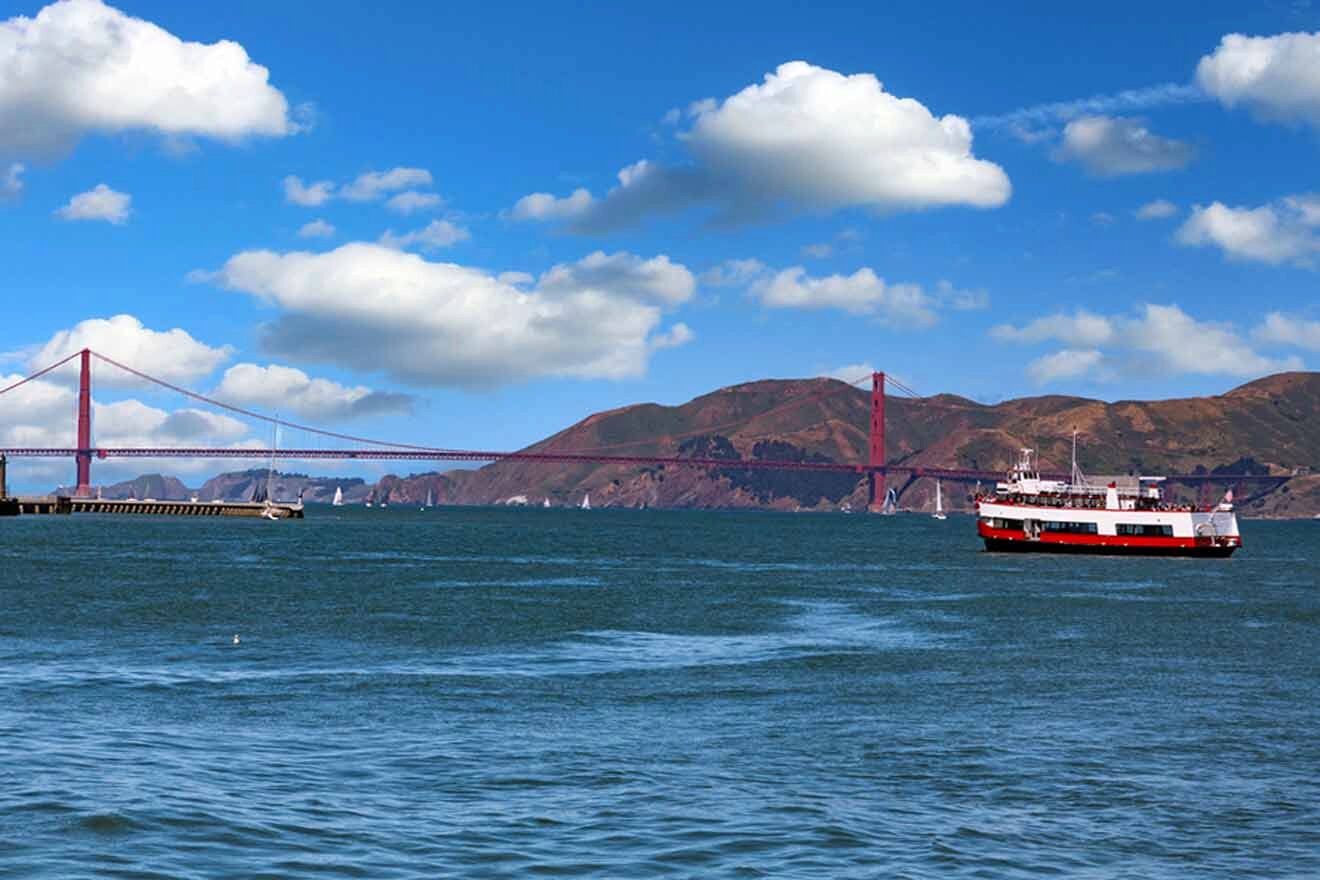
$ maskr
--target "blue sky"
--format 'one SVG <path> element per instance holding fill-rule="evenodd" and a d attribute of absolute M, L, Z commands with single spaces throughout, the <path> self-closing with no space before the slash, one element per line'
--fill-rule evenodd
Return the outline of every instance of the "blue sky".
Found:
<path fill-rule="evenodd" d="M 0 378 L 18 377 L 84 344 L 200 391 L 305 422 L 390 439 L 464 448 L 518 448 L 597 410 L 646 400 L 673 403 L 740 380 L 889 370 L 922 393 L 952 392 L 987 401 L 1038 393 L 1147 398 L 1216 393 L 1278 369 L 1312 369 L 1320 359 L 1316 264 L 1320 257 L 1320 10 L 1309 3 L 1190 5 L 1108 4 L 1102 14 L 985 11 L 984 5 L 668 4 L 659 9 L 503 4 L 228 3 L 212 9 L 192 4 L 78 1 L 0 6 L 0 257 L 7 306 Z M 263 433 L 98 372 L 98 442 L 257 444 Z M 67 375 L 0 404 L 0 445 L 59 443 L 71 429 Z"/>

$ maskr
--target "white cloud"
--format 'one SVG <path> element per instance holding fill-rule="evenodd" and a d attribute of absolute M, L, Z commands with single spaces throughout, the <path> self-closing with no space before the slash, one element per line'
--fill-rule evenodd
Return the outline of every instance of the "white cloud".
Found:
<path fill-rule="evenodd" d="M 962 311 L 982 310 L 988 308 L 990 304 L 989 295 L 985 289 L 959 289 L 951 282 L 947 280 L 941 280 L 937 284 L 933 293 L 933 298 L 940 306 Z"/>
<path fill-rule="evenodd" d="M 1320 32 L 1312 33 L 1288 33 L 1267 37 L 1251 37 L 1240 34 L 1225 35 L 1213 54 L 1202 57 L 1197 67 L 1196 79 L 1201 88 L 1218 99 L 1226 107 L 1244 106 L 1260 119 L 1288 122 L 1304 122 L 1320 128 Z"/>
<path fill-rule="evenodd" d="M 116 225 L 121 225 L 126 222 L 131 212 L 131 195 L 113 190 L 102 182 L 89 191 L 73 196 L 68 204 L 56 210 L 56 214 L 66 220 L 103 220 Z"/>
<path fill-rule="evenodd" d="M 22 193 L 24 186 L 21 176 L 25 170 L 25 164 L 17 162 L 9 164 L 0 180 L 0 200 L 14 198 Z"/>
<path fill-rule="evenodd" d="M 434 180 L 427 169 L 400 166 L 388 170 L 364 172 L 352 181 L 341 185 L 328 180 L 305 184 L 298 176 L 288 175 L 282 181 L 286 202 L 309 207 L 321 206 L 332 199 L 341 199 L 353 202 L 379 201 L 394 193 L 386 203 L 386 208 L 404 214 L 442 205 L 445 201 L 438 194 L 418 191 L 417 187 L 430 186 Z"/>
<path fill-rule="evenodd" d="M 1082 99 L 1046 103 L 1017 109 L 1006 113 L 980 116 L 972 120 L 973 127 L 980 129 L 1005 129 L 1028 142 L 1051 138 L 1056 133 L 1051 126 L 1083 116 L 1107 115 L 1117 113 L 1132 113 L 1167 106 L 1207 101 L 1205 93 L 1196 86 L 1179 83 L 1166 83 L 1153 86 L 1121 91 L 1116 93 L 1096 95 Z"/>
<path fill-rule="evenodd" d="M 652 350 L 660 350 L 679 347 L 686 344 L 695 338 L 695 334 L 687 324 L 680 322 L 675 324 L 667 331 L 654 335 L 650 342 Z"/>
<path fill-rule="evenodd" d="M 575 219 L 585 214 L 593 206 L 594 200 L 590 192 L 580 187 L 569 196 L 558 198 L 548 193 L 533 193 L 519 199 L 511 211 L 512 219 L 519 220 L 547 221 Z"/>
<path fill-rule="evenodd" d="M 1070 121 L 1064 129 L 1062 143 L 1053 155 L 1060 161 L 1075 161 L 1081 164 L 1092 174 L 1100 176 L 1115 176 L 1173 170 L 1185 167 L 1195 155 L 1194 149 L 1188 144 L 1154 134 L 1138 120 L 1119 117 L 1089 116 Z"/>
<path fill-rule="evenodd" d="M 1027 376 L 1039 386 L 1056 380 L 1088 376 L 1094 379 L 1103 377 L 1101 366 L 1104 360 L 1103 352 L 1093 349 L 1066 349 L 1034 359 L 1026 368 Z"/>
<path fill-rule="evenodd" d="M 1156 199 L 1141 206 L 1134 213 L 1136 219 L 1144 221 L 1158 219 L 1165 219 L 1176 215 L 1179 209 L 1175 204 L 1165 199 Z"/>
<path fill-rule="evenodd" d="M 1276 311 L 1268 314 L 1259 326 L 1253 330 L 1252 336 L 1258 343 L 1302 348 L 1313 351 L 1320 351 L 1320 321 L 1303 319 L 1298 317 L 1286 315 Z"/>
<path fill-rule="evenodd" d="M 1309 194 L 1292 196 L 1255 208 L 1227 206 L 1217 201 L 1207 206 L 1196 205 L 1177 233 L 1177 242 L 1189 246 L 1216 246 L 1230 259 L 1250 260 L 1276 265 L 1287 263 L 1304 266 L 1313 266 L 1313 256 L 1320 252 L 1320 195 Z"/>
<path fill-rule="evenodd" d="M 386 203 L 387 208 L 401 214 L 409 214 L 422 210 L 438 207 L 444 203 L 443 198 L 436 193 L 425 193 L 414 190 L 409 190 L 393 196 Z"/>
<path fill-rule="evenodd" d="M 847 383 L 851 383 L 864 377 L 868 378 L 878 370 L 869 362 L 853 364 L 837 367 L 822 374 L 823 377 L 835 379 Z"/>
<path fill-rule="evenodd" d="M 1020 329 L 1004 325 L 991 330 L 993 337 L 1006 341 L 1036 343 L 1054 339 L 1063 342 L 1068 348 L 1037 359 L 1028 366 L 1028 373 L 1038 384 L 1091 374 L 1096 378 L 1105 378 L 1117 369 L 1134 376 L 1196 374 L 1247 377 L 1302 367 L 1299 358 L 1272 359 L 1257 353 L 1229 324 L 1196 320 L 1176 305 L 1147 304 L 1141 305 L 1133 315 L 1101 316 L 1083 312 L 1039 318 Z"/>
<path fill-rule="evenodd" d="M 234 140 L 253 135 L 282 136 L 297 131 L 284 95 L 268 83 L 268 69 L 252 62 L 241 44 L 226 40 L 210 44 L 183 41 L 152 23 L 127 15 L 97 0 L 62 0 L 44 7 L 32 18 L 17 16 L 0 23 L 0 155 L 49 156 L 67 152 L 84 134 L 144 130 L 167 136 L 195 136 Z"/>
<path fill-rule="evenodd" d="M 399 393 L 375 391 L 363 386 L 347 387 L 329 380 L 311 377 L 297 369 L 279 365 L 262 366 L 250 363 L 241 363 L 229 368 L 212 396 L 222 401 L 284 414 L 291 413 L 308 420 L 337 420 L 411 412 L 413 401 L 411 396 Z"/>
<path fill-rule="evenodd" d="M 934 310 L 936 304 L 918 284 L 888 284 L 869 268 L 860 269 L 850 276 L 836 274 L 819 278 L 809 277 L 803 267 L 797 266 L 781 270 L 773 276 L 756 281 L 751 288 L 752 293 L 766 306 L 774 308 L 837 308 L 853 314 L 875 315 L 885 323 L 923 327 L 932 325 L 938 320 Z"/>
<path fill-rule="evenodd" d="M 729 259 L 718 265 L 703 271 L 700 276 L 701 283 L 713 287 L 730 287 L 748 284 L 766 271 L 767 267 L 757 259 Z"/>
<path fill-rule="evenodd" d="M 88 348 L 162 380 L 181 383 L 202 377 L 210 373 L 231 356 L 233 350 L 227 346 L 215 348 L 198 341 L 181 328 L 164 331 L 150 330 L 132 315 L 122 314 L 108 319 L 88 319 L 70 329 L 57 332 L 30 357 L 28 364 L 34 370 L 41 369 L 72 353 Z M 115 368 L 96 362 L 96 381 L 120 385 L 138 382 Z"/>
<path fill-rule="evenodd" d="M 955 114 L 936 118 L 921 102 L 887 93 L 873 74 L 847 75 L 798 61 L 783 64 L 758 83 L 720 101 L 706 99 L 688 108 L 694 125 L 679 136 L 694 160 L 690 165 L 662 166 L 645 159 L 621 170 L 618 185 L 597 201 L 584 189 L 563 200 L 541 192 L 521 199 L 512 212 L 516 219 L 569 219 L 578 231 L 599 231 L 632 224 L 654 214 L 681 210 L 700 203 L 716 206 L 720 223 L 761 219 L 780 206 L 809 210 L 832 210 L 858 205 L 888 212 L 954 205 L 994 208 L 1008 200 L 1012 188 L 1002 167 L 973 156 L 970 125 Z"/>
<path fill-rule="evenodd" d="M 333 225 L 323 219 L 318 218 L 303 225 L 298 231 L 298 236 L 306 238 L 320 238 L 331 237 L 335 235 L 336 229 Z"/>
<path fill-rule="evenodd" d="M 556 265 L 542 275 L 539 282 L 539 290 L 567 295 L 579 290 L 599 290 L 630 297 L 640 301 L 656 301 L 675 305 L 689 300 L 695 291 L 696 280 L 685 266 L 673 262 L 665 255 L 647 259 L 625 252 L 609 254 L 597 250 L 575 263 Z"/>
<path fill-rule="evenodd" d="M 993 327 L 990 332 L 993 337 L 1002 341 L 1026 343 L 1035 343 L 1051 340 L 1057 340 L 1073 348 L 1089 348 L 1107 344 L 1113 339 L 1115 331 L 1112 320 L 1080 309 L 1071 315 L 1061 314 L 1040 317 L 1020 328 L 1005 324 Z"/>
<path fill-rule="evenodd" d="M 267 351 L 307 361 L 329 362 L 364 371 L 381 371 L 412 384 L 479 387 L 549 376 L 585 378 L 624 378 L 644 374 L 651 352 L 664 308 L 690 296 L 696 284 L 687 269 L 662 257 L 646 260 L 627 254 L 594 254 L 577 263 L 557 266 L 543 274 L 532 289 L 506 282 L 484 271 L 454 264 L 428 261 L 417 255 L 359 241 L 325 253 L 253 251 L 238 253 L 210 277 L 229 289 L 245 292 L 280 310 L 279 318 L 261 328 L 261 342 Z"/>
<path fill-rule="evenodd" d="M 382 236 L 379 243 L 384 246 L 397 249 L 402 249 L 415 246 L 427 251 L 446 248 L 470 238 L 470 233 L 466 228 L 454 224 L 446 220 L 434 220 L 424 228 L 398 236 L 391 230 L 387 230 Z"/>
<path fill-rule="evenodd" d="M 313 207 L 322 205 L 330 199 L 334 193 L 335 185 L 330 181 L 320 181 L 306 185 L 298 176 L 290 175 L 284 178 L 282 183 L 286 200 L 291 203 L 303 206 Z"/>
<path fill-rule="evenodd" d="M 1089 218 L 1094 225 L 1101 226 L 1105 226 L 1112 225 L 1116 219 L 1114 215 L 1108 212 L 1102 211 L 1092 212 Z"/>
<path fill-rule="evenodd" d="M 819 259 L 827 259 L 833 255 L 833 245 L 827 242 L 825 243 L 814 243 L 803 246 L 801 250 L 803 256 Z"/>
<path fill-rule="evenodd" d="M 396 167 L 386 171 L 372 171 L 361 174 L 352 182 L 340 188 L 338 196 L 351 201 L 375 201 L 393 192 L 432 184 L 432 175 L 426 169 L 406 167 Z"/>

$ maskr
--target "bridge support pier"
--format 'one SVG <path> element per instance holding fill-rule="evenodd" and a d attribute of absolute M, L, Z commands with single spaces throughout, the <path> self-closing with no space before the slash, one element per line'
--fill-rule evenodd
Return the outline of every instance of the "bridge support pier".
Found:
<path fill-rule="evenodd" d="M 886 491 L 884 467 L 885 463 L 885 373 L 876 371 L 872 377 L 870 440 L 868 464 L 871 469 L 868 473 L 868 511 L 874 513 L 881 512 Z"/>
<path fill-rule="evenodd" d="M 77 420 L 77 447 L 75 455 L 76 467 L 76 479 L 74 496 L 80 498 L 90 498 L 92 494 L 90 483 L 90 474 L 92 454 L 91 443 L 91 383 L 90 366 L 91 350 L 84 348 L 80 354 L 80 375 Z"/>

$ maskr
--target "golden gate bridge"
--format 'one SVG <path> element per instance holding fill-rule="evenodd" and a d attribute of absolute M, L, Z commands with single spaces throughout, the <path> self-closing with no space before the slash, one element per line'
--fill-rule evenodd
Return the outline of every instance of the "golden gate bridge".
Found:
<path fill-rule="evenodd" d="M 888 385 L 919 401 L 921 396 L 900 381 L 882 372 L 802 395 L 773 408 L 727 424 L 708 426 L 683 434 L 584 450 L 560 451 L 545 450 L 497 451 L 447 448 L 372 439 L 296 423 L 223 402 L 146 373 L 86 347 L 0 390 L 1 397 L 78 359 L 79 375 L 76 413 L 76 445 L 72 447 L 0 447 L 0 456 L 19 458 L 74 458 L 76 471 L 74 498 L 92 498 L 91 467 L 93 459 L 239 459 L 344 460 L 486 462 L 515 461 L 550 463 L 581 463 L 733 469 L 852 473 L 868 481 L 868 505 L 874 509 L 885 494 L 885 479 L 890 473 L 908 478 L 899 493 L 917 479 L 925 477 L 961 482 L 994 482 L 1004 475 L 999 471 L 934 467 L 886 461 L 885 410 Z M 157 447 L 107 447 L 92 445 L 92 363 L 94 359 L 136 378 L 210 406 L 265 423 L 331 440 L 359 444 L 353 448 Z M 863 463 L 752 458 L 619 454 L 617 448 L 705 435 L 851 389 L 869 377 L 871 384 L 867 460 Z M 1198 473 L 1168 475 L 1166 480 L 1208 488 L 1213 483 L 1255 483 L 1267 493 L 1290 478 L 1282 475 L 1267 475 Z"/>

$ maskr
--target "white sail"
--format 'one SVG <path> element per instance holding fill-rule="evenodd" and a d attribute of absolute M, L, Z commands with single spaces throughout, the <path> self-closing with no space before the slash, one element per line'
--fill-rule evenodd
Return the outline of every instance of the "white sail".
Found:
<path fill-rule="evenodd" d="M 584 495 L 583 501 L 581 503 L 580 508 L 584 510 L 590 510 L 591 508 L 589 493 Z"/>
<path fill-rule="evenodd" d="M 550 501 L 547 496 L 543 501 L 542 507 L 547 508 L 551 507 Z"/>
<path fill-rule="evenodd" d="M 932 517 L 939 520 L 947 519 L 943 510 L 942 499 L 941 481 L 937 477 L 936 484 L 935 510 Z"/>
<path fill-rule="evenodd" d="M 337 486 L 332 502 L 332 506 L 343 506 L 343 495 L 341 487 Z"/>
<path fill-rule="evenodd" d="M 432 489 L 428 488 L 428 492 L 425 505 L 426 508 L 430 508 L 434 506 L 433 491 Z"/>
<path fill-rule="evenodd" d="M 896 490 L 891 487 L 887 490 L 881 513 L 884 515 L 892 515 L 896 513 L 897 507 L 897 495 Z"/>

